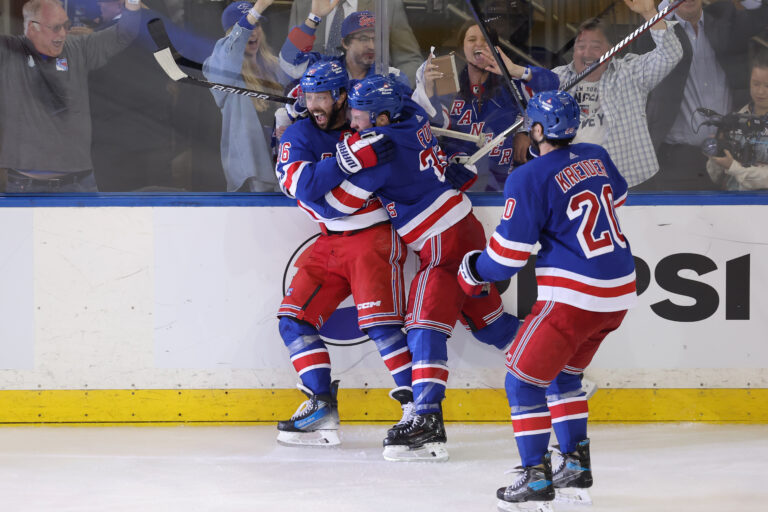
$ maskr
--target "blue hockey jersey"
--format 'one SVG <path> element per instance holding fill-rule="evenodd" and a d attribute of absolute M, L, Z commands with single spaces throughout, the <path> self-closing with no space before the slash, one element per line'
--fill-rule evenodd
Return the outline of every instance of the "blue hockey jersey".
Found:
<path fill-rule="evenodd" d="M 323 195 L 345 179 L 346 175 L 336 163 L 336 144 L 354 132 L 347 126 L 339 130 L 324 131 L 317 128 L 309 118 L 305 118 L 288 127 L 282 137 L 276 167 L 276 173 L 281 190 L 291 198 L 296 198 L 299 206 L 312 220 L 321 224 L 326 230 L 337 231 L 357 230 L 387 221 L 388 217 L 379 200 L 369 194 L 362 200 L 354 210 L 340 214 L 327 207 Z"/>
<path fill-rule="evenodd" d="M 625 310 L 636 302 L 634 261 L 628 240 L 621 230 L 615 210 L 626 201 L 627 184 L 603 148 L 592 144 L 574 144 L 553 151 L 516 169 L 506 181 L 504 193 L 506 199 L 502 219 L 477 262 L 477 271 L 484 281 L 499 281 L 510 277 L 523 267 L 538 241 L 542 245 L 537 255 L 536 272 L 538 287 L 538 300 L 562 302 L 585 310 L 603 312 Z"/>
<path fill-rule="evenodd" d="M 472 206 L 466 195 L 452 187 L 445 180 L 444 173 L 447 163 L 445 155 L 431 131 L 427 116 L 423 109 L 411 100 L 406 100 L 401 121 L 384 127 L 375 127 L 375 131 L 390 136 L 396 143 L 395 157 L 392 161 L 354 174 L 324 196 L 329 210 L 324 211 L 327 216 L 345 215 L 358 210 L 371 194 L 375 193 L 383 204 L 391 222 L 404 242 L 416 251 L 420 250 L 428 239 L 446 230 L 458 222 L 471 212 Z"/>

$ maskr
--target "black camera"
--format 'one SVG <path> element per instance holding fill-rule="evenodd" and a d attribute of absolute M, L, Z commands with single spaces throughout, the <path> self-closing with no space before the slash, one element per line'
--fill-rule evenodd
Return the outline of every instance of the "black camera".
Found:
<path fill-rule="evenodd" d="M 724 150 L 728 150 L 736 161 L 747 167 L 758 164 L 768 164 L 768 115 L 758 116 L 747 113 L 734 113 L 723 115 L 705 108 L 700 108 L 695 111 L 706 118 L 699 126 L 708 125 L 717 127 L 717 135 L 713 138 L 708 138 L 702 145 L 703 152 L 708 156 L 725 156 Z"/>

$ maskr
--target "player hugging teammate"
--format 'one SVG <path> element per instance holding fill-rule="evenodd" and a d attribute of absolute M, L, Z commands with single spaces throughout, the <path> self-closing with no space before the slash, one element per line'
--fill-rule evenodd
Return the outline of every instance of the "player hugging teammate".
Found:
<path fill-rule="evenodd" d="M 587 434 L 587 402 L 579 379 L 606 335 L 617 328 L 636 298 L 634 264 L 628 241 L 619 225 L 615 209 L 625 201 L 628 187 L 603 148 L 590 144 L 571 144 L 579 119 L 578 103 L 565 92 L 537 93 L 528 106 L 532 139 L 540 157 L 515 170 L 506 181 L 504 216 L 487 246 L 482 227 L 473 214 L 471 202 L 455 183 L 455 176 L 472 176 L 471 169 L 447 160 L 431 132 L 424 110 L 410 100 L 400 84 L 377 74 L 355 83 L 348 94 L 350 126 L 340 114 L 347 97 L 341 77 L 319 107 L 313 94 L 330 65 L 322 62 L 310 68 L 302 81 L 311 117 L 290 127 L 283 139 L 278 173 L 282 186 L 315 219 L 325 224 L 324 237 L 357 235 L 357 230 L 342 233 L 326 228 L 334 222 L 354 222 L 362 216 L 385 213 L 399 236 L 392 244 L 405 243 L 419 257 L 419 269 L 410 287 L 404 325 L 408 350 L 413 403 L 383 441 L 386 460 L 448 460 L 441 405 L 448 380 L 447 342 L 457 318 L 467 325 L 479 341 L 507 350 L 506 388 L 519 452 L 524 465 L 514 484 L 497 490 L 501 508 L 511 510 L 530 502 L 544 511 L 557 494 L 569 500 L 588 500 L 584 491 L 592 482 Z M 310 313 L 315 294 L 325 293 L 328 263 L 297 297 L 287 297 L 281 311 L 281 332 L 295 363 L 307 352 L 322 354 L 323 382 L 330 383 L 330 359 L 316 333 L 319 315 Z M 519 319 L 504 312 L 494 281 L 506 280 L 523 267 L 537 242 L 542 245 L 537 260 L 538 301 L 518 333 Z M 279 430 L 310 436 L 328 425 L 312 422 L 319 403 L 331 410 L 332 428 L 338 427 L 334 388 L 316 390 L 307 385 L 305 366 L 295 366 L 311 395 L 291 422 L 281 422 Z M 553 471 L 549 447 L 549 429 L 554 426 L 561 452 Z M 332 296 L 335 308 L 346 289 L 339 287 Z M 396 339 L 400 327 L 393 323 L 386 335 Z M 375 279 L 372 273 L 358 279 Z"/>
<path fill-rule="evenodd" d="M 300 134 L 297 127 L 326 122 L 331 116 L 309 105 L 311 91 L 303 86 L 311 118 L 291 127 L 282 140 L 278 175 L 283 186 L 304 205 L 311 201 L 314 218 L 350 222 L 368 203 L 381 204 L 399 236 L 419 256 L 420 266 L 410 288 L 404 326 L 412 365 L 413 414 L 390 429 L 384 442 L 384 457 L 389 460 L 447 460 L 446 438 L 441 407 L 449 371 L 447 364 L 447 341 L 457 320 L 463 321 L 480 341 L 503 349 L 510 344 L 519 326 L 518 318 L 505 312 L 495 287 L 487 297 L 467 298 L 455 278 L 464 253 L 485 246 L 484 230 L 473 214 L 470 200 L 445 179 L 445 171 L 473 174 L 459 164 L 448 162 L 430 130 L 426 115 L 420 107 L 408 99 L 402 86 L 390 78 L 374 75 L 354 84 L 349 95 L 351 128 L 358 132 L 346 138 L 338 135 L 331 151 L 324 150 L 314 134 Z M 298 146 L 314 148 L 335 157 L 311 165 L 309 157 L 296 157 Z M 331 65 L 322 61 L 309 68 L 302 82 L 314 75 Z"/>

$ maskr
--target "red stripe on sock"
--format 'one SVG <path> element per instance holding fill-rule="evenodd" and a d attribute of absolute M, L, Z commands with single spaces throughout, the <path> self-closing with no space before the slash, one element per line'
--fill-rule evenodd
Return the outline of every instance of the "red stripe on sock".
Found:
<path fill-rule="evenodd" d="M 558 418 L 570 415 L 588 413 L 588 401 L 581 396 L 579 399 L 572 401 L 562 403 L 549 407 L 552 418 Z"/>
<path fill-rule="evenodd" d="M 412 367 L 412 380 L 414 381 L 427 378 L 436 379 L 446 382 L 449 374 L 448 370 L 442 368 L 430 367 Z"/>
<path fill-rule="evenodd" d="M 526 432 L 542 430 L 551 428 L 551 417 L 548 413 L 547 415 L 528 418 L 518 419 L 512 417 L 513 428 L 515 433 L 520 434 Z"/>
<path fill-rule="evenodd" d="M 385 359 L 385 363 L 387 367 L 390 371 L 394 371 L 411 362 L 411 354 L 407 351 L 403 351 L 405 352 L 396 355 L 388 359 Z"/>
<path fill-rule="evenodd" d="M 314 353 L 299 357 L 293 360 L 293 365 L 297 372 L 299 372 L 305 368 L 319 364 L 330 364 L 330 359 L 329 354 L 327 351 L 325 351 Z"/>

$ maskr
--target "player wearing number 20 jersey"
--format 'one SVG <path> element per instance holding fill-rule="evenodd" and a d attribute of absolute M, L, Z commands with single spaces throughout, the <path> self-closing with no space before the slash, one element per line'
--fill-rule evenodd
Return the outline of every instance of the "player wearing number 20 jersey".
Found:
<path fill-rule="evenodd" d="M 573 144 L 535 159 L 514 171 L 505 184 L 505 204 L 503 216 L 485 251 L 478 257 L 477 270 L 484 279 L 492 281 L 507 279 L 523 267 L 538 241 L 542 245 L 537 255 L 536 270 L 539 301 L 553 301 L 568 304 L 581 309 L 600 312 L 625 310 L 633 305 L 636 297 L 634 263 L 628 240 L 621 231 L 615 210 L 625 202 L 627 195 L 627 184 L 603 148 L 592 144 Z"/>
<path fill-rule="evenodd" d="M 501 220 L 484 251 L 466 254 L 460 267 L 459 283 L 469 295 L 481 294 L 489 282 L 509 278 L 524 266 L 537 243 L 541 243 L 536 262 L 538 299 L 507 353 L 505 384 L 516 440 L 523 467 L 516 482 L 497 491 L 497 498 L 507 503 L 554 500 L 556 491 L 583 491 L 592 484 L 587 428 L 588 406 L 579 378 L 606 336 L 620 326 L 628 310 L 636 301 L 635 268 L 628 239 L 622 231 L 615 210 L 626 201 L 628 185 L 602 147 L 591 144 L 571 144 L 579 124 L 579 104 L 568 93 L 555 91 L 536 94 L 526 108 L 531 124 L 531 138 L 540 148 L 541 156 L 516 169 L 505 182 L 505 204 Z M 548 449 L 551 426 L 555 431 L 562 456 L 554 469 Z"/>

